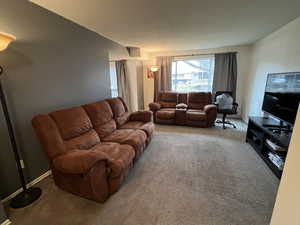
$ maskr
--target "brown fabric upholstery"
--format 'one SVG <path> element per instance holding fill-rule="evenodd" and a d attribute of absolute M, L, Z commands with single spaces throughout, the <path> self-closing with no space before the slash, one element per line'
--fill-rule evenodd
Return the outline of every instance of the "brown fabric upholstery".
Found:
<path fill-rule="evenodd" d="M 89 117 L 88 116 L 82 107 L 75 107 L 73 108 L 57 111 L 49 114 L 53 119 L 56 123 L 59 130 L 63 139 L 66 140 L 76 137 L 87 132 L 92 129 L 92 124 Z"/>
<path fill-rule="evenodd" d="M 204 108 L 204 112 L 205 112 L 207 116 L 207 120 L 208 126 L 213 126 L 214 124 L 215 119 L 216 121 L 217 115 L 217 107 L 214 105 L 206 105 Z"/>
<path fill-rule="evenodd" d="M 177 101 L 178 93 L 172 92 L 160 92 L 158 98 L 158 102 L 162 108 L 171 108 L 176 107 Z"/>
<path fill-rule="evenodd" d="M 97 201 L 103 202 L 113 193 L 117 191 L 127 175 L 134 162 L 141 154 L 151 139 L 154 130 L 154 126 L 152 120 L 152 112 L 142 111 L 130 114 L 124 101 L 120 98 L 115 98 L 84 105 L 84 106 L 61 110 L 53 112 L 48 115 L 38 115 L 33 118 L 32 124 L 41 143 L 49 159 L 52 172 L 56 185 L 64 190 L 83 197 Z M 117 130 L 117 126 L 122 128 Z"/>
<path fill-rule="evenodd" d="M 108 156 L 102 152 L 100 151 L 95 151 L 71 150 L 64 154 L 57 157 L 53 159 L 53 166 L 58 170 L 64 173 L 73 174 L 82 174 L 86 173 L 99 161 L 106 161 L 110 160 Z"/>
<path fill-rule="evenodd" d="M 108 173 L 110 178 L 115 178 L 120 176 L 124 170 L 131 168 L 133 164 L 132 163 L 135 156 L 135 152 L 133 148 L 129 145 L 121 145 L 117 143 L 113 143 L 106 142 L 108 143 L 102 143 L 93 147 L 91 152 L 98 152 L 107 156 L 110 160 L 108 161 L 108 165 L 110 169 L 110 172 Z"/>
<path fill-rule="evenodd" d="M 66 191 L 85 198 L 100 202 L 105 202 L 111 193 L 107 171 L 106 161 L 99 161 L 92 167 L 88 173 L 84 175 L 80 174 L 75 174 L 63 173 L 59 171 L 53 167 L 51 168 L 53 177 L 56 185 L 62 189 Z"/>
<path fill-rule="evenodd" d="M 186 116 L 187 120 L 194 120 L 198 121 L 201 120 L 206 120 L 207 118 L 207 116 L 205 112 L 201 110 L 189 110 L 186 112 Z"/>
<path fill-rule="evenodd" d="M 154 103 L 150 103 L 149 105 L 149 109 L 153 112 L 154 112 L 160 109 L 161 107 L 162 106 L 158 103 L 152 102 Z"/>
<path fill-rule="evenodd" d="M 113 113 L 111 108 L 108 102 L 106 101 L 99 101 L 99 102 L 88 104 L 83 106 L 91 120 L 92 124 L 99 136 L 101 138 L 105 137 L 109 135 L 116 130 L 116 123 L 114 119 L 113 118 Z"/>
<path fill-rule="evenodd" d="M 203 110 L 205 106 L 212 103 L 212 96 L 210 92 L 193 92 L 188 94 L 188 108 L 191 109 L 199 109 Z"/>
<path fill-rule="evenodd" d="M 172 109 L 162 110 L 164 109 L 160 110 L 156 113 L 157 118 L 162 119 L 171 120 L 169 119 L 174 119 L 175 117 L 175 109 L 171 110 Z"/>
<path fill-rule="evenodd" d="M 150 109 L 153 113 L 154 122 L 162 124 L 170 124 L 185 125 L 203 127 L 208 127 L 213 126 L 217 115 L 216 107 L 213 105 L 211 105 L 212 99 L 211 92 L 202 92 L 182 93 L 167 92 L 163 93 L 160 93 L 158 103 L 150 103 L 149 106 Z M 187 109 L 179 110 L 181 109 L 176 109 L 176 105 L 182 103 L 187 104 Z"/>
<path fill-rule="evenodd" d="M 107 142 L 116 142 L 121 144 L 125 144 L 129 145 L 133 147 L 136 153 L 136 156 L 139 157 L 140 155 L 144 150 L 146 142 L 147 136 L 145 132 L 140 130 L 126 129 L 120 129 L 118 130 L 117 130 L 110 135 L 102 139 L 102 141 Z"/>
<path fill-rule="evenodd" d="M 175 113 L 177 114 L 175 116 L 176 120 L 176 124 L 179 125 L 185 125 L 186 123 L 186 109 L 176 109 Z"/>
<path fill-rule="evenodd" d="M 186 93 L 178 93 L 178 99 L 177 103 L 179 104 L 182 103 L 187 104 L 187 102 L 188 94 Z"/>
<path fill-rule="evenodd" d="M 140 130 L 144 131 L 147 135 L 148 137 L 152 136 L 153 133 L 155 128 L 154 129 L 154 124 L 151 122 L 147 122 L 147 123 L 139 121 L 130 121 L 124 124 L 124 125 L 119 128 L 122 129 L 129 129 Z"/>
<path fill-rule="evenodd" d="M 133 121 L 151 122 L 152 120 L 153 113 L 150 111 L 139 111 L 132 113 L 130 116 L 130 120 Z"/>
<path fill-rule="evenodd" d="M 46 115 L 38 115 L 32 120 L 32 124 L 35 131 L 41 143 L 43 148 L 47 155 L 49 159 L 52 159 L 57 156 L 65 153 L 67 150 L 65 147 L 64 142 L 59 132 L 58 128 L 56 124 L 50 116 Z"/>
<path fill-rule="evenodd" d="M 66 149 L 70 150 L 75 149 L 80 149 L 85 150 L 90 148 L 95 145 L 100 143 L 100 139 L 96 131 L 95 130 L 91 130 L 86 133 L 82 135 L 71 139 L 64 142 Z"/>
<path fill-rule="evenodd" d="M 114 98 L 106 100 L 109 102 L 109 103 L 113 112 L 115 121 L 116 121 L 117 125 L 117 127 L 119 127 L 121 126 L 129 120 L 130 114 L 127 107 L 122 99 L 118 97 L 119 98 Z"/>

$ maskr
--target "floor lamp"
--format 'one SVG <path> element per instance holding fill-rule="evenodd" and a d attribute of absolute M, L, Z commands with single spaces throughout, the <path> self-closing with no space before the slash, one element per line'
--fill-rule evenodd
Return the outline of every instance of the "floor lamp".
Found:
<path fill-rule="evenodd" d="M 21 165 L 20 158 L 16 142 L 14 131 L 7 106 L 5 95 L 2 86 L 2 79 L 3 69 L 0 65 L 0 96 L 2 107 L 7 125 L 10 140 L 11 144 L 14 154 L 21 183 L 22 187 L 22 192 L 12 199 L 10 206 L 13 208 L 21 208 L 26 206 L 32 203 L 40 197 L 41 193 L 41 189 L 39 188 L 27 188 L 25 178 L 23 172 L 22 166 Z M 14 36 L 8 34 L 2 33 L 0 33 L 0 51 L 4 51 L 8 46 L 10 43 L 16 39 Z"/>

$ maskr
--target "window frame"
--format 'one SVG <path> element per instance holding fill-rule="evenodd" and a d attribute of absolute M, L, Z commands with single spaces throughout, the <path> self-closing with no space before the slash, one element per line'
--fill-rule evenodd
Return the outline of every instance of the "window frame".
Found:
<path fill-rule="evenodd" d="M 109 64 L 110 83 L 111 98 L 112 97 L 117 97 L 119 96 L 118 91 L 117 73 L 116 69 L 116 65 L 115 61 L 110 61 Z"/>
<path fill-rule="evenodd" d="M 183 92 L 181 93 L 188 92 L 212 92 L 213 83 L 214 69 L 215 59 L 214 55 L 206 54 L 208 55 L 182 56 L 175 56 L 172 61 L 171 80 L 172 85 L 171 86 L 171 90 L 175 92 Z M 209 59 L 210 61 L 210 65 L 209 69 L 210 79 L 207 79 L 209 83 L 207 86 L 210 88 L 204 88 L 197 90 L 190 88 L 185 88 L 185 90 L 179 90 L 178 86 L 174 88 L 173 80 L 176 80 L 180 78 L 177 76 L 182 74 L 178 74 L 178 62 L 181 61 L 187 61 L 198 60 L 200 61 L 202 59 Z M 173 63 L 176 63 L 175 69 L 175 73 L 173 67 L 174 69 Z M 193 72 L 189 73 L 181 73 L 185 75 L 188 74 L 192 74 Z M 174 79 L 174 74 L 177 77 Z M 202 77 L 204 74 L 205 73 L 202 73 Z M 202 78 L 202 80 L 206 80 L 204 79 Z M 193 79 L 192 77 L 191 80 Z"/>

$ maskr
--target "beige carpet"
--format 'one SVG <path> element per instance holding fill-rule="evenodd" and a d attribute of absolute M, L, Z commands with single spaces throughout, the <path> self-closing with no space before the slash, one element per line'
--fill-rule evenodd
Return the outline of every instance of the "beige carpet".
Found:
<path fill-rule="evenodd" d="M 230 129 L 224 130 L 219 127 L 209 129 L 169 126 L 157 126 L 157 131 L 151 143 L 130 174 L 126 182 L 117 193 L 112 196 L 105 204 L 100 204 L 74 196 L 61 190 L 54 186 L 52 178 L 45 179 L 39 185 L 43 190 L 43 194 L 40 200 L 27 208 L 8 211 L 13 224 L 28 225 L 128 225 L 268 225 L 274 203 L 278 185 L 278 180 L 245 141 L 245 125 L 238 121 L 238 129 Z"/>

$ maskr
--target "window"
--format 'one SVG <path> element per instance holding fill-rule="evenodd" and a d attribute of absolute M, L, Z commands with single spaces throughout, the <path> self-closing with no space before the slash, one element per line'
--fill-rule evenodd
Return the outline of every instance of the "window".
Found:
<path fill-rule="evenodd" d="M 110 75 L 111 89 L 111 93 L 112 97 L 117 97 L 118 95 L 118 89 L 117 80 L 116 67 L 115 62 L 110 62 Z"/>
<path fill-rule="evenodd" d="M 200 57 L 194 58 L 194 57 L 182 59 L 175 59 L 172 63 L 172 91 L 181 92 L 193 92 L 197 91 L 210 92 L 212 91 L 212 87 L 214 68 L 214 56 L 207 56 L 205 57 Z"/>

